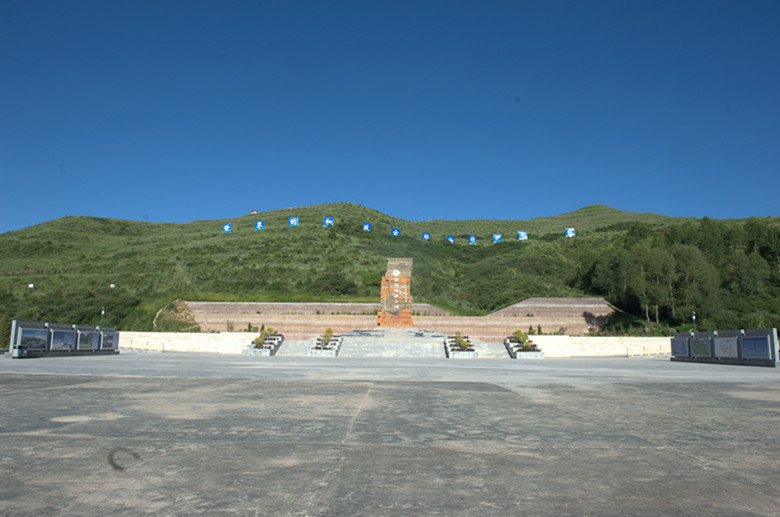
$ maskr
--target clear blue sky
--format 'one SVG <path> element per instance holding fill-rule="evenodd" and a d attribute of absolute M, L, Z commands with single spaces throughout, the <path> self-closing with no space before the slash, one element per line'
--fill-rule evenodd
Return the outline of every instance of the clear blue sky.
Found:
<path fill-rule="evenodd" d="M 527 218 L 556 214 L 598 203 L 632 211 L 721 218 L 778 215 L 780 189 L 780 1 L 469 1 L 141 1 L 0 1 L 0 233 L 70 214 L 156 221 L 216 219 L 262 210 L 337 201 L 357 202 L 407 219 L 470 218 Z"/>

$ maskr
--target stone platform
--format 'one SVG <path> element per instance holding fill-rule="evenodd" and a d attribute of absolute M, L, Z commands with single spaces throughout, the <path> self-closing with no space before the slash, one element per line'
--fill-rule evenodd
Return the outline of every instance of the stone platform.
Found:
<path fill-rule="evenodd" d="M 345 334 L 340 357 L 362 357 L 367 358 L 371 357 L 420 358 L 445 358 L 443 343 L 444 334 L 422 331 L 415 329 L 382 329 L 370 331 L 358 331 Z"/>
<path fill-rule="evenodd" d="M 428 359 L 342 359 L 332 361 L 276 356 L 269 362 L 239 355 L 139 353 L 108 356 L 16 360 L 0 358 L 0 388 L 5 396 L 0 421 L 0 515 L 363 515 L 395 517 L 400 515 L 665 516 L 777 516 L 780 378 L 776 369 L 672 362 L 665 358 L 556 359 L 540 361 L 447 361 Z"/>

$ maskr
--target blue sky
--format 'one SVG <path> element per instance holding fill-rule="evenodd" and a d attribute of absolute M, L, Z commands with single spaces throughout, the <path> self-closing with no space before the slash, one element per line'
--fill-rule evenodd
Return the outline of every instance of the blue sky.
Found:
<path fill-rule="evenodd" d="M 723 218 L 776 215 L 780 182 L 780 1 L 540 1 L 390 1 L 80 1 L 54 2 L 0 0 L 0 233 L 70 214 L 156 221 L 216 219 L 262 210 L 337 201 L 357 202 L 406 219 L 522 219 L 565 212 L 596 203 L 631 211 Z"/>

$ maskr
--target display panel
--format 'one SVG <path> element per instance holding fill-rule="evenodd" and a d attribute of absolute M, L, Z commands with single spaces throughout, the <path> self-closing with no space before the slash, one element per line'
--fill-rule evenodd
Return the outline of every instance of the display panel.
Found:
<path fill-rule="evenodd" d="M 771 359 L 771 354 L 769 336 L 763 335 L 765 336 L 744 336 L 742 339 L 742 358 Z"/>
<path fill-rule="evenodd" d="M 691 341 L 691 348 L 692 356 L 697 357 L 711 357 L 710 342 L 709 338 L 698 338 L 694 337 Z"/>
<path fill-rule="evenodd" d="M 29 349 L 45 349 L 48 347 L 49 339 L 49 333 L 48 329 L 39 329 L 21 328 L 19 331 L 19 345 Z"/>
<path fill-rule="evenodd" d="M 688 337 L 684 338 L 673 338 L 671 344 L 672 352 L 672 356 L 679 357 L 685 357 L 689 356 L 689 352 Z"/>
<path fill-rule="evenodd" d="M 101 350 L 116 350 L 118 347 L 118 340 L 119 334 L 116 332 L 103 332 L 102 335 Z"/>
<path fill-rule="evenodd" d="M 715 357 L 728 358 L 738 358 L 738 345 L 737 347 L 738 338 L 736 337 L 714 337 L 714 353 Z"/>
<path fill-rule="evenodd" d="M 100 342 L 100 333 L 96 331 L 89 331 L 85 332 L 78 332 L 78 350 L 98 350 Z"/>
<path fill-rule="evenodd" d="M 72 330 L 52 330 L 51 350 L 74 350 L 76 342 L 76 332 Z"/>

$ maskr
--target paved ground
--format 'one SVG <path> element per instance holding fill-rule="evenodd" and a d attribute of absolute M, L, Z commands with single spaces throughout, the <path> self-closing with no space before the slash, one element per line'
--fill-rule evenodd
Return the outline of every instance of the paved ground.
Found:
<path fill-rule="evenodd" d="M 529 362 L 490 360 L 450 362 L 441 360 L 272 358 L 148 353 L 106 357 L 20 360 L 0 359 L 0 446 L 0 515 L 114 514 L 305 515 L 778 515 L 780 431 L 780 371 L 774 369 L 674 363 L 662 358 L 557 359 Z"/>

